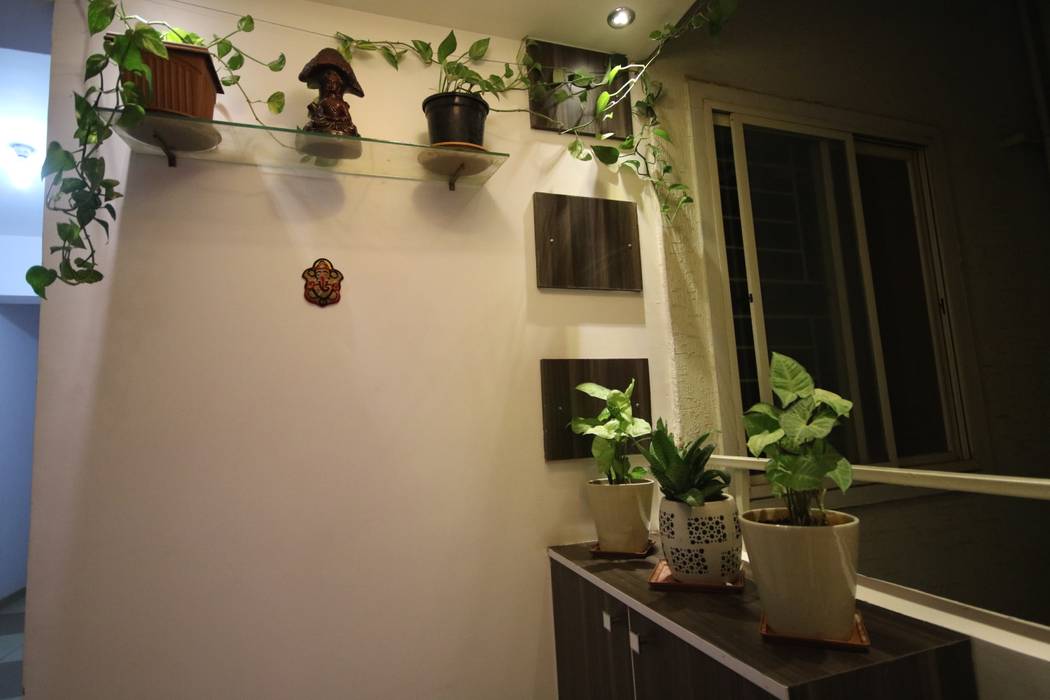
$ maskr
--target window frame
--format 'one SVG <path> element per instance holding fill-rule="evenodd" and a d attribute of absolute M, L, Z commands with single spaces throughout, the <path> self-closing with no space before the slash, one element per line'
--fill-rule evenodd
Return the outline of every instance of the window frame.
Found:
<path fill-rule="evenodd" d="M 949 442 L 954 434 L 956 455 L 944 455 L 948 461 L 927 458 L 897 460 L 896 467 L 932 466 L 947 471 L 981 471 L 988 452 L 986 422 L 975 355 L 954 216 L 950 207 L 951 198 L 944 169 L 944 150 L 938 129 L 927 125 L 762 94 L 690 79 L 688 84 L 693 150 L 693 175 L 697 184 L 701 252 L 708 261 L 706 280 L 714 345 L 715 383 L 725 452 L 746 456 L 746 440 L 739 417 L 742 413 L 733 313 L 728 284 L 729 276 L 713 129 L 717 122 L 734 128 L 734 156 L 739 192 L 751 195 L 739 170 L 746 169 L 746 159 L 736 157 L 744 123 L 777 128 L 840 140 L 846 144 L 853 203 L 859 229 L 863 228 L 863 214 L 857 185 L 856 155 L 859 142 L 861 150 L 877 149 L 879 144 L 914 146 L 913 204 L 923 209 L 916 223 L 923 231 L 920 247 L 923 256 L 936 249 L 932 266 L 934 280 L 924 280 L 924 285 L 935 284 L 938 294 L 929 298 L 944 303 L 944 330 L 935 334 L 935 353 L 943 336 L 945 370 L 954 374 L 955 382 L 949 382 L 950 401 L 945 401 L 945 419 L 949 426 Z M 924 192 L 915 192 L 916 183 L 922 183 Z M 758 314 L 752 305 L 752 320 Z"/>

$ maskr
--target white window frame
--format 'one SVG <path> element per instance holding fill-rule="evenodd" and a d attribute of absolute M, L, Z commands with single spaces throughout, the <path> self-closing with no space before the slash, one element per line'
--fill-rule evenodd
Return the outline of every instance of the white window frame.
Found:
<path fill-rule="evenodd" d="M 912 198 L 922 209 L 922 249 L 925 256 L 934 244 L 940 253 L 933 267 L 937 279 L 929 280 L 940 292 L 930 299 L 943 299 L 945 323 L 950 324 L 943 335 L 952 340 L 941 358 L 955 375 L 951 400 L 945 402 L 946 420 L 950 411 L 949 440 L 957 436 L 958 457 L 950 461 L 922 460 L 922 464 L 935 463 L 938 469 L 953 471 L 980 471 L 989 452 L 976 356 L 970 325 L 954 218 L 949 205 L 951 199 L 943 169 L 944 155 L 940 134 L 933 127 L 690 80 L 689 87 L 694 155 L 694 175 L 697 185 L 702 253 L 709 262 L 706 284 L 710 303 L 720 414 L 724 450 L 747 455 L 740 417 L 742 412 L 734 326 L 728 287 L 728 271 L 714 139 L 714 125 L 728 114 L 733 132 L 738 191 L 750 196 L 746 175 L 746 158 L 740 158 L 744 123 L 783 129 L 786 123 L 790 130 L 845 141 L 855 199 L 858 195 L 854 154 L 857 147 L 854 134 L 863 135 L 865 151 L 875 141 L 918 146 L 920 156 L 910 167 L 920 169 L 912 182 L 926 182 L 928 191 Z M 863 226 L 861 202 L 854 201 L 855 219 Z M 741 195 L 741 219 L 752 216 Z M 760 313 L 760 293 L 752 307 L 752 320 Z M 896 466 L 922 466 L 913 460 L 898 461 Z M 751 283 L 751 275 L 758 271 L 747 269 L 752 294 L 761 287 Z M 940 332 L 934 334 L 935 350 L 940 353 Z"/>

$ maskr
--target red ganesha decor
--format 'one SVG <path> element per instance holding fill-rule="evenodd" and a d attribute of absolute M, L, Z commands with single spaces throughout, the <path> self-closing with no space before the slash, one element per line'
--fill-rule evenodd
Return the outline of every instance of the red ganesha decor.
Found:
<path fill-rule="evenodd" d="M 318 258 L 313 265 L 302 273 L 302 277 L 305 281 L 304 296 L 308 302 L 322 307 L 339 302 L 341 282 L 344 277 L 342 273 L 336 269 L 331 261 L 325 258 Z"/>

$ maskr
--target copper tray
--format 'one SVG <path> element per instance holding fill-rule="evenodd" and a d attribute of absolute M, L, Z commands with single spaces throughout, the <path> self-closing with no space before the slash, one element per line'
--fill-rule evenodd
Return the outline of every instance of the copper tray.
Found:
<path fill-rule="evenodd" d="M 654 569 L 648 580 L 650 588 L 661 590 L 666 590 L 740 593 L 745 589 L 745 578 L 742 570 L 734 581 L 714 584 L 692 583 L 681 582 L 675 579 L 672 574 L 670 568 L 665 559 L 661 559 Z"/>
<path fill-rule="evenodd" d="M 791 636 L 778 634 L 768 626 L 765 615 L 762 616 L 760 631 L 765 640 L 778 643 L 790 643 L 844 650 L 866 652 L 870 647 L 870 640 L 860 612 L 856 611 L 854 617 L 854 623 L 850 639 L 842 640 L 811 638 Z"/>

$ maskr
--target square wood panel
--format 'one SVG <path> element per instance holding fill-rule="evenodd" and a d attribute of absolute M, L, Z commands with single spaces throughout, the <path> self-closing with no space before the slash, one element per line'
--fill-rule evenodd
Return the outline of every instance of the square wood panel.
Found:
<path fill-rule="evenodd" d="M 644 358 L 627 359 L 541 359 L 541 387 L 545 460 L 551 461 L 591 457 L 592 437 L 575 435 L 568 426 L 575 416 L 589 417 L 599 414 L 605 403 L 576 390 L 577 385 L 584 382 L 593 382 L 609 388 L 624 390 L 633 377 L 637 382 L 632 397 L 634 415 L 651 421 L 650 389 L 648 360 Z"/>
<path fill-rule="evenodd" d="M 562 195 L 536 192 L 534 196 L 534 221 L 538 288 L 551 288 L 626 291 L 642 291 L 642 282 L 637 209 L 634 202 Z"/>
<path fill-rule="evenodd" d="M 562 73 L 584 73 L 601 77 L 611 66 L 627 64 L 626 58 L 622 55 L 605 53 L 539 41 L 530 42 L 528 50 L 531 56 L 542 68 L 533 75 L 546 82 L 553 81 L 555 71 L 559 72 L 559 80 L 564 80 Z M 584 124 L 594 119 L 595 103 L 601 88 L 588 91 L 586 101 L 581 103 L 577 95 L 583 90 L 558 103 L 551 95 L 542 101 L 530 96 L 530 110 L 555 119 L 556 123 L 535 114 L 530 115 L 532 128 L 544 130 L 561 131 L 565 128 Z M 598 131 L 614 133 L 613 138 L 624 139 L 633 132 L 631 113 L 631 99 L 625 99 L 613 109 L 613 118 L 580 129 L 581 134 L 595 135 Z M 611 93 L 622 86 L 628 77 L 622 72 L 606 89 Z M 570 86 L 569 91 L 576 90 Z"/>

